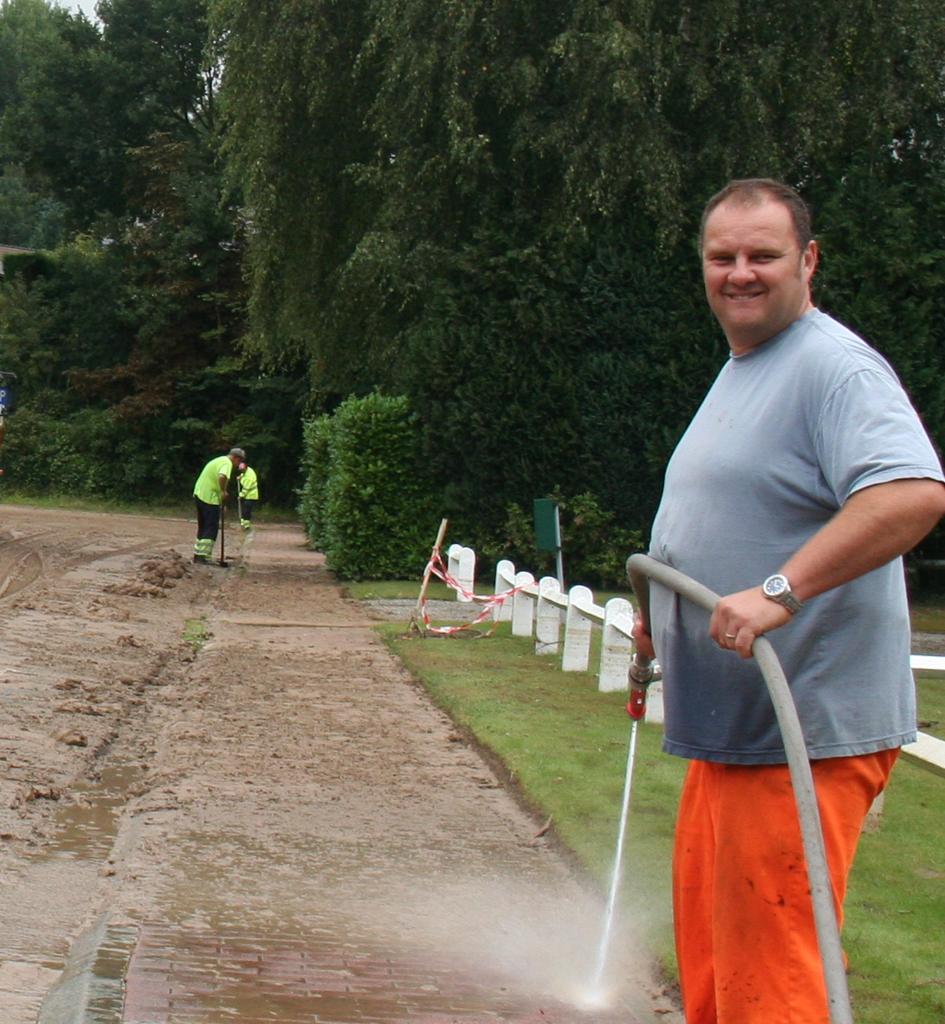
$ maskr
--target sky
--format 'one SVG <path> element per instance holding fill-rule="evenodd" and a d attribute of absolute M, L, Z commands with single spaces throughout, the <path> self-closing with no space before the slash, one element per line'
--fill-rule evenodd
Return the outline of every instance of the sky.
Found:
<path fill-rule="evenodd" d="M 71 2 L 66 2 L 66 0 L 61 0 L 61 6 L 76 12 L 81 11 L 92 21 L 95 17 L 95 6 L 98 0 L 71 0 Z"/>

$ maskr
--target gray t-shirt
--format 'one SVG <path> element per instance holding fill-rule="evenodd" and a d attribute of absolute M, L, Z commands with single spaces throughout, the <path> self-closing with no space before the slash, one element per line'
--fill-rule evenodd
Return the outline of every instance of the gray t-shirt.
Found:
<path fill-rule="evenodd" d="M 880 355 L 837 321 L 814 309 L 762 346 L 726 362 L 668 464 L 663 497 L 653 525 L 650 554 L 723 595 L 749 588 L 776 571 L 859 489 L 901 478 L 943 478 L 939 460 L 894 372 Z M 902 559 L 809 600 L 788 624 L 768 635 L 791 686 L 810 755 L 815 758 L 856 755 L 896 747 L 915 738 L 915 694 L 909 662 L 910 634 Z M 718 648 L 708 636 L 708 614 L 654 583 L 651 595 L 651 630 L 664 675 L 665 751 L 685 757 L 727 763 L 784 763 L 780 734 L 764 681 L 755 662 Z"/>

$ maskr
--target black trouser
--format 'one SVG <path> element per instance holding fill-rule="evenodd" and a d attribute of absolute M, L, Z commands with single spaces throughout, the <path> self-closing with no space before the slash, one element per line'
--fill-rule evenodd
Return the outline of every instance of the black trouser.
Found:
<path fill-rule="evenodd" d="M 194 548 L 195 555 L 210 559 L 218 532 L 220 519 L 220 506 L 216 504 L 208 504 L 195 497 L 195 503 L 197 515 L 197 537 Z"/>

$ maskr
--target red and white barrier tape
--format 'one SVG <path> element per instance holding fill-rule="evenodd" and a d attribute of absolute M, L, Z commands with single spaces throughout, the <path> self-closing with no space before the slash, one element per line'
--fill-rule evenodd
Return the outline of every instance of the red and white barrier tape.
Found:
<path fill-rule="evenodd" d="M 427 566 L 425 572 L 436 576 L 452 589 L 469 600 L 485 605 L 483 611 L 473 620 L 458 626 L 444 626 L 436 627 L 431 625 L 427 606 L 428 600 L 425 595 L 420 600 L 420 610 L 424 627 L 428 632 L 445 635 L 461 632 L 479 624 L 490 616 L 496 606 L 502 606 L 507 599 L 522 590 L 522 586 L 516 587 L 491 595 L 477 595 L 467 589 L 450 573 L 442 560 L 439 550 L 435 549 Z"/>

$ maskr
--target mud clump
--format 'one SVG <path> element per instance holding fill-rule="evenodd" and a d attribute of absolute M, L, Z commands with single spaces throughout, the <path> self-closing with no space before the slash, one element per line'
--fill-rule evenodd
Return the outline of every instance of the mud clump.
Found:
<path fill-rule="evenodd" d="M 138 569 L 136 579 L 122 583 L 107 584 L 103 589 L 109 593 L 135 597 L 158 598 L 166 598 L 166 592 L 176 586 L 179 581 L 190 575 L 190 568 L 181 555 L 175 551 L 167 551 L 161 555 L 149 557 L 142 562 Z"/>
<path fill-rule="evenodd" d="M 55 735 L 55 740 L 68 746 L 81 747 L 88 747 L 88 738 L 85 734 L 74 728 L 70 728 L 61 731 Z"/>
<path fill-rule="evenodd" d="M 58 801 L 62 799 L 63 794 L 60 788 L 50 785 L 30 785 L 19 790 L 10 803 L 10 808 L 17 808 L 38 800 Z"/>

